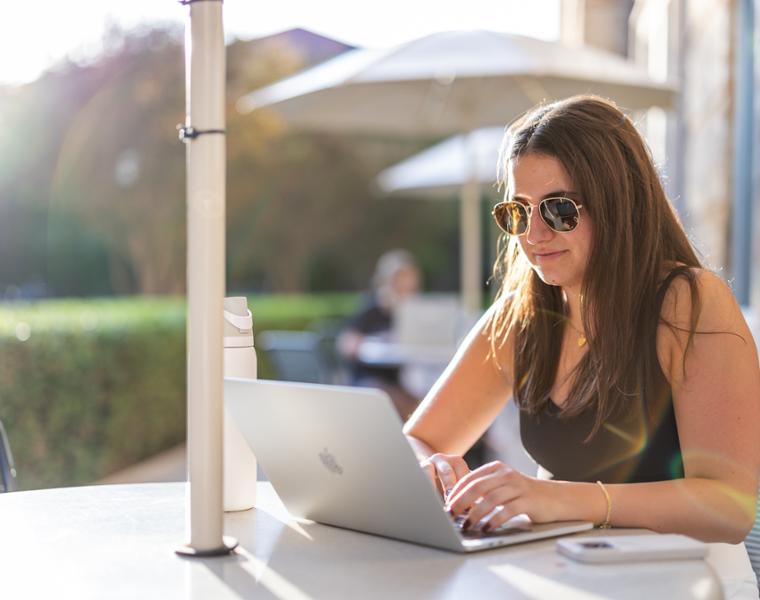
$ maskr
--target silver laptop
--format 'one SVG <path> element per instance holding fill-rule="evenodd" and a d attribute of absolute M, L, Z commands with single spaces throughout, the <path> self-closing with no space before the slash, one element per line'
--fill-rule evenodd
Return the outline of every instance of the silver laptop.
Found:
<path fill-rule="evenodd" d="M 458 552 L 467 552 L 567 534 L 592 528 L 592 523 L 576 521 L 534 525 L 529 531 L 515 529 L 481 535 L 463 534 L 443 508 L 442 500 L 419 465 L 409 443 L 402 433 L 402 425 L 387 394 L 375 389 L 239 379 L 225 379 L 225 404 L 277 493 L 292 515 L 335 526 Z"/>
<path fill-rule="evenodd" d="M 405 300 L 401 304 L 394 308 L 393 321 L 393 338 L 399 345 L 415 347 L 417 346 L 428 347 L 451 348 L 453 352 L 465 332 L 464 314 L 457 296 L 444 294 L 413 295 Z"/>

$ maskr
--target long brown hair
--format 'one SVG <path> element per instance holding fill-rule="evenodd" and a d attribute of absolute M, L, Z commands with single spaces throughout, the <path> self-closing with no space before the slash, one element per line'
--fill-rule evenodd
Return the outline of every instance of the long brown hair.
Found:
<path fill-rule="evenodd" d="M 699 297 L 692 268 L 701 265 L 665 194 L 647 146 L 630 120 L 611 102 L 595 96 L 578 96 L 533 108 L 509 127 L 500 159 L 500 182 L 511 195 L 513 184 L 509 179 L 508 162 L 530 153 L 557 158 L 573 182 L 573 187 L 592 223 L 592 244 L 581 288 L 581 316 L 589 350 L 574 371 L 574 382 L 561 414 L 570 417 L 596 405 L 596 420 L 590 439 L 612 412 L 633 400 L 645 401 L 663 381 L 656 353 L 656 333 L 665 291 L 675 277 L 683 276 L 690 285 L 692 302 L 691 327 L 688 347 L 691 343 L 699 312 Z M 510 333 L 514 335 L 514 399 L 521 408 L 535 415 L 547 405 L 556 376 L 567 311 L 561 289 L 542 282 L 520 251 L 516 237 L 503 247 L 494 269 L 495 276 L 502 281 L 497 298 L 504 307 L 494 315 L 490 325 L 493 358 Z"/>

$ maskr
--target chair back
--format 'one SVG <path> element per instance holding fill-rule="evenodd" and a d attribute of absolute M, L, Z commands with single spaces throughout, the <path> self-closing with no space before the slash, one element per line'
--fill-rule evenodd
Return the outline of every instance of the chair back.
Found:
<path fill-rule="evenodd" d="M 256 336 L 256 347 L 263 352 L 274 370 L 276 378 L 283 381 L 289 381 L 309 383 L 333 383 L 330 366 L 323 353 L 320 336 L 316 332 L 304 331 L 284 331 L 268 330 Z"/>
<path fill-rule="evenodd" d="M 756 519 L 753 528 L 745 540 L 745 543 L 752 567 L 758 581 L 758 586 L 760 590 L 760 490 L 758 490 L 758 497 L 756 509 Z"/>
<path fill-rule="evenodd" d="M 17 491 L 16 473 L 13 459 L 6 433 L 1 420 L 0 423 L 0 493 L 4 492 Z"/>
<path fill-rule="evenodd" d="M 760 490 L 759 488 L 756 509 L 756 520 L 750 533 L 745 540 L 745 545 L 747 549 L 752 566 L 758 581 L 758 586 L 760 589 Z M 756 348 L 760 349 L 760 319 L 756 318 L 755 311 L 750 310 L 748 307 L 744 307 L 743 312 L 754 338 Z"/>

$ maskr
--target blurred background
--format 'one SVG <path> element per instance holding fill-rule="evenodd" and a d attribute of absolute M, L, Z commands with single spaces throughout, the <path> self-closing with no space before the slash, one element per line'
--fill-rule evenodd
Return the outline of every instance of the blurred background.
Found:
<path fill-rule="evenodd" d="M 178 142 L 176 127 L 185 117 L 184 20 L 187 9 L 170 0 L 114 4 L 76 0 L 20 4 L 0 24 L 0 413 L 15 460 L 19 489 L 126 480 L 135 465 L 149 465 L 136 478 L 184 477 L 181 446 L 185 430 L 185 146 Z M 378 173 L 448 137 L 444 135 L 313 131 L 292 125 L 272 111 L 240 112 L 238 102 L 250 92 L 358 48 L 388 48 L 440 31 L 485 29 L 606 51 L 632 62 L 656 82 L 671 82 L 679 93 L 672 108 L 636 111 L 633 117 L 650 144 L 669 195 L 704 262 L 729 281 L 750 320 L 760 302 L 757 185 L 759 159 L 754 150 L 760 111 L 754 91 L 758 77 L 755 0 L 568 0 L 436 2 L 386 2 L 357 11 L 342 1 L 260 3 L 226 0 L 224 7 L 227 47 L 227 294 L 248 297 L 258 341 L 268 331 L 308 331 L 321 347 L 332 344 L 345 320 L 360 307 L 377 259 L 390 248 L 406 248 L 416 259 L 424 292 L 455 295 L 461 287 L 459 190 L 383 193 Z M 480 276 L 485 304 L 494 290 L 487 283 L 498 237 L 488 214 L 498 192 L 486 182 L 479 186 Z M 260 350 L 260 377 L 279 377 L 276 362 Z M 327 349 L 324 367 L 336 381 L 340 359 Z M 518 115 L 505 113 L 502 127 Z"/>

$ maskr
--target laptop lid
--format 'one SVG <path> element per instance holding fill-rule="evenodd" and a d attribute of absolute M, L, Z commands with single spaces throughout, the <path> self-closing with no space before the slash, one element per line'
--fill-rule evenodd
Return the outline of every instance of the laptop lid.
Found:
<path fill-rule="evenodd" d="M 402 424 L 388 396 L 377 389 L 225 378 L 225 404 L 233 420 L 239 428 L 278 494 L 292 515 L 336 526 L 461 552 L 545 537 L 578 530 L 578 524 L 554 524 L 537 526 L 538 530 L 476 540 L 462 538 L 443 509 L 442 501 L 419 465 L 411 447 L 402 432 Z M 591 524 L 582 523 L 581 529 L 591 528 Z M 557 526 L 565 528 L 556 534 Z"/>
<path fill-rule="evenodd" d="M 393 321 L 393 339 L 402 346 L 414 346 L 449 348 L 453 350 L 457 345 L 465 331 L 464 326 L 464 316 L 458 297 L 445 294 L 428 294 L 411 296 L 394 308 Z"/>

